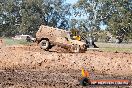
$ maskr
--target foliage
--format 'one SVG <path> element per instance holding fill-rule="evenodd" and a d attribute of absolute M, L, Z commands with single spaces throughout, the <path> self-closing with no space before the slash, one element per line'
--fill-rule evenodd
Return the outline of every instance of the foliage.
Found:
<path fill-rule="evenodd" d="M 100 15 L 101 16 L 103 21 L 108 25 L 108 31 L 110 31 L 113 35 L 118 36 L 126 37 L 128 38 L 132 38 L 132 2 L 131 0 L 102 0 L 104 1 L 106 2 L 104 4 L 103 2 L 102 8 L 105 8 L 101 10 Z M 99 0 L 99 1 L 103 1 L 101 0 Z"/>
<path fill-rule="evenodd" d="M 85 18 L 80 20 L 80 18 L 77 23 L 78 24 L 78 28 L 82 30 L 80 31 L 90 31 L 88 32 L 92 31 L 91 32 L 101 29 L 99 27 L 100 23 L 99 19 L 97 17 L 98 11 L 101 10 L 97 7 L 99 7 L 99 2 L 98 4 L 96 0 L 78 0 L 78 1 L 73 7 L 75 15 L 75 17 L 81 17 Z"/>
<path fill-rule="evenodd" d="M 50 26 L 57 27 L 61 28 L 66 29 L 69 27 L 68 20 L 66 17 L 66 16 L 70 15 L 69 9 L 70 5 L 68 4 L 64 4 L 64 0 L 4 0 L 0 1 L 0 20 L 1 18 L 0 27 L 0 36 L 11 36 L 17 34 L 35 34 L 38 29 L 38 27 L 42 24 Z"/>
<path fill-rule="evenodd" d="M 76 26 L 74 25 L 78 25 L 77 29 L 78 28 L 82 31 L 88 31 L 92 33 L 98 30 L 101 23 L 102 23 L 108 26 L 107 29 L 110 32 L 115 36 L 120 36 L 128 38 L 132 38 L 132 1 L 130 0 L 78 0 L 78 2 L 73 6 L 75 14 L 75 16 L 77 16 L 81 17 L 83 14 L 84 19 L 80 21 L 80 19 L 74 19 L 74 24 L 72 25 L 74 29 Z"/>
<path fill-rule="evenodd" d="M 30 44 L 30 42 L 26 42 L 25 40 L 14 40 L 10 38 L 4 38 L 5 44 L 8 45 L 14 45 L 21 44 L 25 45 L 26 44 Z"/>
<path fill-rule="evenodd" d="M 73 6 L 70 4 L 65 3 L 66 0 L 1 0 L 0 3 L 0 36 L 12 36 L 18 34 L 30 34 L 35 35 L 36 31 L 37 31 L 39 26 L 42 24 L 59 28 L 66 29 L 70 28 L 71 29 L 76 29 L 80 31 L 82 35 L 92 34 L 96 32 L 100 31 L 100 25 L 104 25 L 103 24 L 107 25 L 107 29 L 112 35 L 117 36 L 121 36 L 125 38 L 132 38 L 132 0 L 78 0 Z M 74 14 L 75 18 L 69 18 L 73 16 Z"/>

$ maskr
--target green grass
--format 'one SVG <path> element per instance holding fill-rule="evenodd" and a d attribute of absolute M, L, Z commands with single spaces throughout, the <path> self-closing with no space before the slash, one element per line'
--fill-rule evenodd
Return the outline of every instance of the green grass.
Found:
<path fill-rule="evenodd" d="M 95 43 L 99 48 L 100 51 L 115 52 L 127 52 L 132 53 L 132 43 L 128 44 L 122 44 L 108 43 L 102 43 L 96 42 L 98 43 Z M 20 44 L 25 45 L 30 44 L 30 42 L 26 42 L 25 40 L 14 40 L 10 38 L 4 38 L 4 40 L 7 46 L 8 45 L 16 45 Z"/>
<path fill-rule="evenodd" d="M 27 42 L 24 40 L 14 40 L 10 38 L 4 38 L 4 40 L 7 46 L 8 45 L 15 45 L 20 44 L 25 45 L 30 43 L 28 42 Z"/>
<path fill-rule="evenodd" d="M 115 52 L 127 52 L 132 53 L 132 43 L 128 44 L 122 44 L 108 43 L 96 43 L 98 47 L 99 45 L 100 50 L 102 51 Z"/>
<path fill-rule="evenodd" d="M 114 52 L 128 52 L 132 53 L 132 48 L 120 48 L 108 47 L 104 47 L 106 48 L 101 48 L 101 51 Z"/>

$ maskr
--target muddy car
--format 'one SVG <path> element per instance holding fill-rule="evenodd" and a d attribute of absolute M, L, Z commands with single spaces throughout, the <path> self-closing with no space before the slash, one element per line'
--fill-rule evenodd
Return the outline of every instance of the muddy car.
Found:
<path fill-rule="evenodd" d="M 41 49 L 48 50 L 54 46 L 58 46 L 62 48 L 66 49 L 70 52 L 85 52 L 86 50 L 86 43 L 81 41 L 76 40 L 72 40 L 70 36 L 71 32 L 69 31 L 64 30 L 56 28 L 45 26 L 43 25 L 42 24 L 36 34 L 36 41 L 39 45 Z"/>

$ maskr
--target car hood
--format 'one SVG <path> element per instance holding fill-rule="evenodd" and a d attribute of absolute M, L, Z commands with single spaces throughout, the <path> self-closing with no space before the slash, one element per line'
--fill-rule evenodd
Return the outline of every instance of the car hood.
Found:
<path fill-rule="evenodd" d="M 86 44 L 86 43 L 81 41 L 75 40 L 71 40 L 69 41 L 73 44 L 77 44 L 81 46 Z"/>

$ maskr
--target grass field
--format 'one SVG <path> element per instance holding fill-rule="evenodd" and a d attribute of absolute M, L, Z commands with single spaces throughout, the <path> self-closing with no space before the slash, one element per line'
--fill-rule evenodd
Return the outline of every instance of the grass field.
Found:
<path fill-rule="evenodd" d="M 4 43 L 5 41 L 6 45 L 14 45 L 21 44 L 26 45 L 24 44 L 29 44 L 29 42 L 27 42 L 24 40 L 14 40 L 10 38 L 4 38 Z"/>
<path fill-rule="evenodd" d="M 125 43 L 118 44 L 114 43 L 106 43 L 96 42 L 95 44 L 100 48 L 98 49 L 102 51 L 115 52 L 127 52 L 132 53 L 132 43 L 127 44 Z M 30 44 L 30 42 L 26 42 L 25 40 L 14 40 L 10 38 L 4 38 L 4 40 L 7 46 L 8 45 L 15 45 L 22 44 L 23 45 Z"/>
<path fill-rule="evenodd" d="M 119 44 L 113 43 L 100 43 L 98 42 L 96 43 L 100 50 L 103 51 L 117 52 L 128 52 L 132 53 L 132 43 L 127 44 L 123 43 Z"/>

